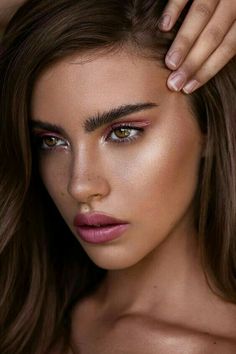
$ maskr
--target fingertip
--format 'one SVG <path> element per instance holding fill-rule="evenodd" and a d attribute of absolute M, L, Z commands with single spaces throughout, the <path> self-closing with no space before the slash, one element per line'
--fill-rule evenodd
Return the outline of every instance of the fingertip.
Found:
<path fill-rule="evenodd" d="M 177 69 L 176 68 L 175 64 L 174 66 L 173 64 L 170 60 L 169 55 L 168 57 L 168 53 L 167 53 L 164 60 L 165 60 L 165 65 L 166 65 L 168 69 L 173 70 Z"/>
<path fill-rule="evenodd" d="M 171 23 L 171 16 L 168 14 L 163 14 L 160 19 L 158 23 L 158 26 L 160 30 L 164 31 L 168 31 L 172 28 Z"/>
<path fill-rule="evenodd" d="M 189 94 L 190 94 L 200 87 L 200 82 L 195 79 L 193 79 L 189 81 L 183 88 L 184 93 Z"/>
<path fill-rule="evenodd" d="M 167 83 L 168 88 L 172 91 L 174 91 L 178 92 L 182 90 L 183 86 L 184 86 L 186 81 L 186 77 L 184 73 L 179 71 L 175 71 L 177 72 L 172 72 L 168 78 Z"/>
<path fill-rule="evenodd" d="M 178 50 L 171 51 L 173 50 L 171 50 L 170 49 L 165 58 L 165 63 L 169 69 L 174 70 L 176 70 L 180 65 L 182 61 L 182 53 Z"/>

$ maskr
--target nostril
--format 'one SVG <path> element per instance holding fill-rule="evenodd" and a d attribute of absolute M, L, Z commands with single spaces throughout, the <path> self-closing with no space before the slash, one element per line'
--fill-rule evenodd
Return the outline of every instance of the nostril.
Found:
<path fill-rule="evenodd" d="M 101 197 L 101 194 L 97 194 L 99 193 L 92 195 L 95 197 Z"/>

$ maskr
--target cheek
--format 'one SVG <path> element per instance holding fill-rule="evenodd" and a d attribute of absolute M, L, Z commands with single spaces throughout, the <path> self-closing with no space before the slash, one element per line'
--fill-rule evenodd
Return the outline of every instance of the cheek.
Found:
<path fill-rule="evenodd" d="M 162 155 L 162 159 L 159 160 L 159 164 L 156 167 L 156 174 L 152 177 L 157 181 L 153 185 L 152 193 L 153 197 L 149 199 L 152 200 L 152 206 L 154 210 L 155 206 L 160 214 L 160 220 L 166 221 L 168 217 L 168 222 L 172 225 L 176 223 L 177 219 L 182 216 L 191 204 L 195 194 L 198 180 L 199 163 L 200 163 L 199 149 L 191 144 L 184 146 L 181 144 L 176 144 L 176 151 L 171 151 L 171 149 Z"/>
<path fill-rule="evenodd" d="M 40 158 L 39 165 L 39 170 L 43 184 L 44 184 L 49 194 L 55 203 L 60 208 L 60 204 L 64 203 L 64 198 L 66 194 L 68 175 L 67 177 L 68 165 L 68 160 L 64 155 L 62 159 L 62 157 L 59 152 L 59 154 L 52 156 L 45 156 Z"/>
<path fill-rule="evenodd" d="M 147 210 L 152 209 L 153 202 L 160 204 L 167 204 L 172 205 L 169 203 L 179 204 L 186 194 L 189 196 L 193 194 L 197 183 L 198 173 L 200 158 L 200 146 L 197 140 L 182 135 L 168 138 L 165 134 L 152 140 L 152 142 L 148 144 L 144 142 L 143 147 L 134 152 L 123 154 L 123 158 L 113 156 L 110 163 L 111 168 L 110 173 L 116 171 L 116 176 L 114 179 L 116 182 L 116 189 L 123 192 L 123 197 L 131 202 L 133 206 L 143 207 Z M 109 160 L 105 166 L 109 166 Z"/>

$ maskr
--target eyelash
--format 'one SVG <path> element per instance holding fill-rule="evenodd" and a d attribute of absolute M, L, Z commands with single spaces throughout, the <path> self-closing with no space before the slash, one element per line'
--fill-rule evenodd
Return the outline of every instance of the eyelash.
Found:
<path fill-rule="evenodd" d="M 57 146 L 62 146 L 65 144 L 62 144 L 50 147 L 48 146 L 43 146 L 44 143 L 46 138 L 52 138 L 57 140 L 57 142 L 61 140 L 62 141 L 64 140 L 52 134 L 51 135 L 47 134 L 37 134 L 33 137 L 34 139 L 34 145 L 40 150 L 47 151 L 51 151 L 57 148 L 59 147 Z"/>
<path fill-rule="evenodd" d="M 126 144 L 138 139 L 144 132 L 144 128 L 139 127 L 135 126 L 130 123 L 125 123 L 114 126 L 110 129 L 106 135 L 105 140 L 106 141 L 111 141 L 112 143 L 119 144 Z M 120 130 L 118 129 L 126 129 L 131 131 L 134 130 L 138 133 L 134 136 L 122 138 L 117 138 L 116 140 L 112 140 L 110 137 L 116 130 Z"/>
<path fill-rule="evenodd" d="M 114 126 L 109 130 L 104 139 L 104 141 L 108 142 L 111 141 L 112 143 L 119 144 L 127 144 L 132 142 L 133 141 L 138 139 L 144 132 L 144 128 L 138 127 L 128 123 L 124 123 L 116 126 Z M 60 138 L 55 135 L 51 134 L 35 134 L 34 138 L 34 142 L 39 150 L 47 151 L 51 151 L 60 146 L 64 146 L 64 144 L 56 145 L 52 147 L 47 146 L 43 146 L 44 142 L 44 139 L 48 138 L 52 138 L 56 139 L 58 144 L 58 141 L 62 141 L 64 140 Z M 135 136 L 120 138 L 118 138 L 114 140 L 111 139 L 111 134 L 120 129 L 126 129 L 131 131 L 134 130 L 138 133 L 134 135 Z"/>

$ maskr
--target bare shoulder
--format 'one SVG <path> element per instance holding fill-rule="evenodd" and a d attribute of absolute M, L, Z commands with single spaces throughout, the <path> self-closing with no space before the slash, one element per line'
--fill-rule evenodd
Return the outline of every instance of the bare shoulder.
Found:
<path fill-rule="evenodd" d="M 113 337 L 117 335 L 120 343 L 124 343 L 125 346 L 123 350 L 128 347 L 133 348 L 132 354 L 136 353 L 139 354 L 145 352 L 149 354 L 154 354 L 158 352 L 158 354 L 222 354 L 236 354 L 236 338 L 225 337 L 221 337 L 208 333 L 201 332 L 190 328 L 162 322 L 143 316 L 134 316 L 130 317 L 126 316 L 117 321 L 114 327 Z"/>
<path fill-rule="evenodd" d="M 141 354 L 145 353 L 150 354 L 223 354 L 236 354 L 236 338 L 218 336 L 211 334 L 191 329 L 187 326 L 171 325 L 171 324 L 159 321 L 148 316 L 131 314 L 122 315 L 115 319 L 104 318 L 103 316 L 91 316 L 91 312 L 86 305 L 79 313 L 80 321 L 78 321 L 75 327 L 77 333 L 73 332 L 76 346 L 81 354 L 91 354 L 96 352 L 98 354 L 122 354 L 126 353 L 133 354 Z M 86 318 L 83 316 L 86 308 Z"/>

